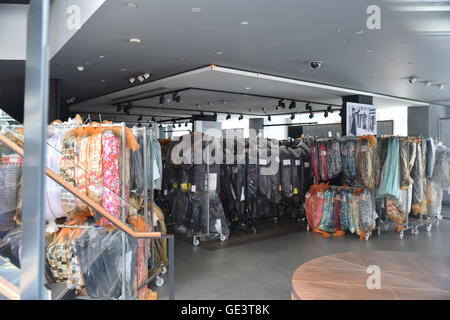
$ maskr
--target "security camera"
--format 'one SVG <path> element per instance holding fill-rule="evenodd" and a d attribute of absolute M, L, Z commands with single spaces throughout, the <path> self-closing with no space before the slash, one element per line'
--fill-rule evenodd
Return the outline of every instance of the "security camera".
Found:
<path fill-rule="evenodd" d="M 321 67 L 323 63 L 320 61 L 312 61 L 311 60 L 310 65 L 312 69 L 316 69 L 316 70 L 320 68 Z"/>

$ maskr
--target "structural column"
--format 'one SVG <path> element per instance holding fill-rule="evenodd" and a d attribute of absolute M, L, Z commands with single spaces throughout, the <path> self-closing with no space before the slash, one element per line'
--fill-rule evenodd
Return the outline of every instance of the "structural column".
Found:
<path fill-rule="evenodd" d="M 20 288 L 21 288 L 21 299 L 34 300 L 47 299 L 44 286 L 44 275 L 45 257 L 44 253 L 45 243 L 44 223 L 45 219 L 45 183 L 46 151 L 46 132 L 48 117 L 49 75 L 49 26 L 50 0 L 31 0 L 28 15 L 27 38 L 27 50 L 25 78 L 24 125 L 23 199 L 23 227 L 23 237 L 21 267 L 22 271 Z"/>

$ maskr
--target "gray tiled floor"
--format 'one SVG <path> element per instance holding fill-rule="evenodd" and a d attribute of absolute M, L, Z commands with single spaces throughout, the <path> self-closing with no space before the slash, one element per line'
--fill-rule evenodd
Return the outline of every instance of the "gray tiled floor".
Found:
<path fill-rule="evenodd" d="M 303 263 L 314 258 L 333 253 L 360 250 L 376 250 L 409 251 L 420 252 L 432 255 L 441 255 L 450 256 L 450 220 L 442 220 L 438 227 L 434 226 L 431 233 L 426 232 L 422 227 L 418 236 L 407 234 L 401 241 L 397 232 L 388 232 L 374 237 L 368 241 L 360 240 L 355 236 L 349 235 L 338 238 L 324 238 L 320 235 L 305 231 L 285 236 L 212 251 L 193 246 L 183 241 L 175 241 L 175 289 L 176 299 L 290 299 L 290 279 L 295 269 Z M 161 297 L 166 296 L 167 284 L 161 291 Z"/>

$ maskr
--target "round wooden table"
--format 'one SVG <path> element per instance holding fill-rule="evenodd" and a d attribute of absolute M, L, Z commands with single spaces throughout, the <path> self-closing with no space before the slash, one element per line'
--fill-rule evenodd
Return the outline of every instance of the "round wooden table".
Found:
<path fill-rule="evenodd" d="M 434 256 L 428 256 L 410 252 L 384 251 L 355 251 L 357 252 L 340 253 L 322 257 L 312 260 L 302 265 L 294 272 L 292 280 L 292 300 L 328 300 L 332 299 L 353 300 L 369 299 L 374 300 L 380 299 L 385 300 L 436 299 L 450 299 L 450 257 Z M 380 275 L 379 288 L 368 289 L 368 278 L 371 277 L 369 283 L 371 287 L 376 286 L 376 274 Z"/>

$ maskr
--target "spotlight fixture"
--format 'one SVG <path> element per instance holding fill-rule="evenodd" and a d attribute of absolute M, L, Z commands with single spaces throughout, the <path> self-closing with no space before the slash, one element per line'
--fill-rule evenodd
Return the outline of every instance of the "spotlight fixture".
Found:
<path fill-rule="evenodd" d="M 141 44 L 142 42 L 140 39 L 136 38 L 133 38 L 129 39 L 129 42 L 135 44 Z"/>
<path fill-rule="evenodd" d="M 292 100 L 290 105 L 289 108 L 290 109 L 295 109 L 296 107 L 296 102 L 293 100 Z"/>
<path fill-rule="evenodd" d="M 307 103 L 305 107 L 306 110 L 311 111 L 312 111 L 312 107 L 311 107 L 310 103 Z"/>
<path fill-rule="evenodd" d="M 151 122 L 156 122 L 156 118 L 154 117 L 153 116 L 151 120 L 153 121 Z"/>
<path fill-rule="evenodd" d="M 425 86 L 428 87 L 430 87 L 432 83 L 432 82 L 428 80 L 428 81 L 425 82 Z"/>
<path fill-rule="evenodd" d="M 231 115 L 229 114 L 227 114 L 226 119 L 227 120 L 231 119 Z"/>
<path fill-rule="evenodd" d="M 140 115 L 137 120 L 139 122 L 143 120 L 143 119 L 142 115 Z"/>
<path fill-rule="evenodd" d="M 175 92 L 173 95 L 173 101 L 178 102 L 176 103 L 180 103 L 181 101 L 181 97 L 179 93 L 180 92 Z"/>
<path fill-rule="evenodd" d="M 172 125 L 173 129 L 174 128 L 176 127 L 174 122 Z"/>
<path fill-rule="evenodd" d="M 239 116 L 239 120 L 243 120 L 243 118 L 244 118 L 242 114 Z"/>
<path fill-rule="evenodd" d="M 141 122 L 139 122 L 138 125 L 139 129 L 142 125 Z"/>
<path fill-rule="evenodd" d="M 146 79 L 141 75 L 140 75 L 136 78 L 141 82 L 142 82 Z"/>
<path fill-rule="evenodd" d="M 144 73 L 143 76 L 146 80 L 150 77 L 150 73 Z"/>
<path fill-rule="evenodd" d="M 311 120 L 314 116 L 314 113 L 312 112 L 310 112 L 309 117 Z"/>
<path fill-rule="evenodd" d="M 278 106 L 284 109 L 286 107 L 284 101 L 284 99 L 280 99 L 278 103 Z"/>
<path fill-rule="evenodd" d="M 178 127 L 181 128 L 181 123 L 180 124 L 179 122 Z"/>
<path fill-rule="evenodd" d="M 185 126 L 186 127 L 188 127 L 188 123 L 186 121 Z"/>
<path fill-rule="evenodd" d="M 413 84 L 419 79 L 417 77 L 413 76 L 409 78 L 409 82 L 412 84 Z"/>
<path fill-rule="evenodd" d="M 446 87 L 445 86 L 444 84 L 440 84 L 439 87 L 440 90 L 442 90 Z"/>
<path fill-rule="evenodd" d="M 161 105 L 165 103 L 166 100 L 164 95 L 161 95 L 159 100 L 159 104 Z"/>
<path fill-rule="evenodd" d="M 280 107 L 278 105 L 274 107 L 276 108 L 274 109 L 279 110 Z"/>
<path fill-rule="evenodd" d="M 130 83 L 133 84 L 135 82 L 136 78 L 132 77 L 130 77 L 129 80 Z"/>
<path fill-rule="evenodd" d="M 328 117 L 328 113 L 327 109 L 324 113 L 324 117 L 327 118 Z"/>
<path fill-rule="evenodd" d="M 119 104 L 117 107 L 117 112 L 121 112 L 122 108 L 121 104 L 120 106 Z"/>
<path fill-rule="evenodd" d="M 128 114 L 130 114 L 130 110 L 132 109 L 132 104 L 130 101 L 124 108 L 124 112 Z"/>
<path fill-rule="evenodd" d="M 296 119 L 295 118 L 295 114 L 292 114 L 290 118 L 292 120 Z"/>
<path fill-rule="evenodd" d="M 329 105 L 327 108 L 327 112 L 332 113 L 333 113 L 332 105 Z"/>
<path fill-rule="evenodd" d="M 271 119 L 271 116 L 269 114 L 268 116 L 268 120 L 270 123 Z"/>

